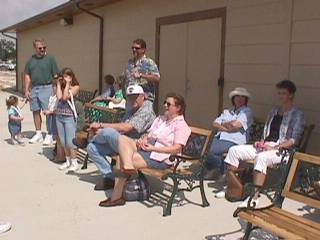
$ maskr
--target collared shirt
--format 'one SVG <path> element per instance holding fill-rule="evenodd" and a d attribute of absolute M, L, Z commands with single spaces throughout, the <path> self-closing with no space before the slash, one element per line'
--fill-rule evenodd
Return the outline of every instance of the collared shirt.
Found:
<path fill-rule="evenodd" d="M 281 143 L 287 140 L 292 140 L 293 144 L 298 145 L 302 136 L 304 130 L 305 124 L 305 118 L 303 112 L 298 109 L 299 108 L 294 107 L 289 111 L 288 111 L 283 114 L 283 118 L 280 126 L 278 143 L 282 144 Z M 276 106 L 272 108 L 272 109 L 269 113 L 267 119 L 264 129 L 263 135 L 263 139 L 264 139 L 269 135 L 271 123 L 273 119 L 277 114 L 280 110 L 280 106 Z"/>
<path fill-rule="evenodd" d="M 221 124 L 222 124 L 226 122 L 235 121 L 235 120 L 240 122 L 242 126 L 242 128 L 237 131 L 231 132 L 219 131 L 216 136 L 219 136 L 219 139 L 229 141 L 238 144 L 246 144 L 249 140 L 249 135 L 251 127 L 253 123 L 253 113 L 250 107 L 244 106 L 235 110 L 235 108 L 225 109 L 221 115 L 213 121 L 216 123 Z"/>
<path fill-rule="evenodd" d="M 149 129 L 155 118 L 155 114 L 153 110 L 152 104 L 149 104 L 146 100 L 141 107 L 138 110 L 134 111 L 130 111 L 126 113 L 122 121 L 123 122 L 129 123 L 133 126 L 134 130 L 127 134 L 129 137 L 134 138 L 138 138 Z"/>
<path fill-rule="evenodd" d="M 158 68 L 156 64 L 152 59 L 148 58 L 144 55 L 142 58 L 137 61 L 136 62 L 133 58 L 129 60 L 124 73 L 125 77 L 125 89 L 130 85 L 135 84 L 139 84 L 147 95 L 148 100 L 154 101 L 155 91 L 155 87 L 154 83 L 150 82 L 147 80 L 143 78 L 135 78 L 133 74 L 135 70 L 142 74 L 154 75 L 160 77 L 160 74 Z"/>
<path fill-rule="evenodd" d="M 58 67 L 55 59 L 52 55 L 48 54 L 45 55 L 40 57 L 41 56 L 34 55 L 30 58 L 26 64 L 24 72 L 29 75 L 31 79 L 31 83 L 32 87 L 42 85 L 47 85 L 51 84 L 54 75 L 58 73 Z"/>
<path fill-rule="evenodd" d="M 148 132 L 148 138 L 154 139 L 156 141 L 154 146 L 157 147 L 172 146 L 176 144 L 185 145 L 191 133 L 191 130 L 185 121 L 183 116 L 180 115 L 169 121 L 166 116 L 160 116 L 155 119 L 151 127 Z M 163 161 L 169 165 L 173 164 L 169 160 L 170 153 L 166 153 L 152 152 L 150 156 L 151 159 L 162 162 Z"/>

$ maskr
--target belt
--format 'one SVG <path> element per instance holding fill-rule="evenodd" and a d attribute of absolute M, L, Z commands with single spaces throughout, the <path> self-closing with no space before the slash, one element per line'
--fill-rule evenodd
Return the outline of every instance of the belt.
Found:
<path fill-rule="evenodd" d="M 51 83 L 46 83 L 34 85 L 32 85 L 32 87 L 43 86 L 51 85 L 53 83 L 49 82 Z"/>

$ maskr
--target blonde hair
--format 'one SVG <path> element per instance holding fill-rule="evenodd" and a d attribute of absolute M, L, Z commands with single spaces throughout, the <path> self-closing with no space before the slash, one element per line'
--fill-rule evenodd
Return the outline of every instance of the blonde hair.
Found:
<path fill-rule="evenodd" d="M 36 47 L 36 43 L 39 42 L 44 44 L 45 42 L 46 41 L 42 38 L 38 38 L 33 41 L 33 46 Z"/>
<path fill-rule="evenodd" d="M 6 100 L 6 105 L 8 110 L 11 106 L 12 106 L 16 104 L 18 101 L 18 97 L 14 96 L 15 95 L 10 95 Z"/>

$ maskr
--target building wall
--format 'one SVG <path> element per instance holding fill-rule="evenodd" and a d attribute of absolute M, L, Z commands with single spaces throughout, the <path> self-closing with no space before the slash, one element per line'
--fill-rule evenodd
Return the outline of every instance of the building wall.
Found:
<path fill-rule="evenodd" d="M 59 24 L 59 21 L 54 22 L 26 31 L 17 34 L 19 47 L 18 62 L 18 72 L 21 83 L 22 74 L 25 65 L 27 61 L 34 52 L 32 43 L 35 38 L 44 38 L 46 42 L 48 53 L 53 54 L 57 61 L 59 68 L 70 67 L 75 72 L 76 76 L 81 83 L 81 89 L 93 90 L 98 88 L 98 37 L 98 31 L 99 27 L 97 19 L 94 18 L 85 14 L 74 16 L 74 24 L 69 26 L 63 26 Z M 22 84 L 19 84 L 19 90 L 22 90 Z"/>
<path fill-rule="evenodd" d="M 131 57 L 131 43 L 134 38 L 143 37 L 148 43 L 148 55 L 154 59 L 155 53 L 155 36 L 156 18 L 161 17 L 222 7 L 227 7 L 224 106 L 230 106 L 230 101 L 227 96 L 230 90 L 237 86 L 246 87 L 253 94 L 249 104 L 254 110 L 256 117 L 263 120 L 273 104 L 277 103 L 275 84 L 285 78 L 291 78 L 297 85 L 296 103 L 306 114 L 308 123 L 315 123 L 316 127 L 309 144 L 308 152 L 320 154 L 319 142 L 320 138 L 320 111 L 318 106 L 320 86 L 319 82 L 320 68 L 320 34 L 317 30 L 320 25 L 320 1 L 316 0 L 200 0 L 161 0 L 124 0 L 96 10 L 105 20 L 104 59 L 103 74 L 111 73 L 117 76 L 122 73 L 129 57 Z M 50 24 L 18 35 L 20 40 L 20 56 L 21 62 L 25 62 L 31 51 L 31 41 L 35 35 L 40 34 L 48 39 L 49 51 L 55 53 L 59 62 L 68 65 L 73 66 L 79 77 L 82 86 L 90 88 L 98 87 L 97 79 L 98 71 L 97 60 L 98 26 L 94 18 L 81 14 L 76 18 L 72 33 L 55 23 Z"/>
<path fill-rule="evenodd" d="M 292 23 L 292 36 L 290 44 L 291 49 L 290 60 L 290 69 L 289 76 L 299 87 L 299 91 L 301 91 L 296 100 L 298 104 L 304 111 L 308 120 L 316 125 L 316 127 L 309 143 L 310 147 L 309 150 L 313 152 L 320 153 L 320 84 L 320 32 L 317 30 L 320 29 L 320 1 L 314 0 L 294 0 L 293 4 Z"/>

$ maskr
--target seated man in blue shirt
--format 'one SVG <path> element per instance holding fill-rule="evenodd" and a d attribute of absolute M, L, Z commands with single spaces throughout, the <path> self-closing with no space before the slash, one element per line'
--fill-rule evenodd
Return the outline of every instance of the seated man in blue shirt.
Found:
<path fill-rule="evenodd" d="M 127 97 L 127 102 L 131 109 L 125 109 L 128 110 L 121 123 L 91 123 L 90 128 L 97 133 L 96 134 L 88 145 L 87 150 L 90 159 L 92 159 L 103 176 L 103 181 L 95 186 L 95 190 L 105 190 L 114 187 L 113 172 L 110 163 L 106 160 L 106 156 L 118 155 L 118 139 L 121 134 L 124 134 L 132 138 L 138 139 L 143 134 L 144 134 L 151 125 L 155 118 L 155 114 L 153 110 L 152 105 L 147 103 L 145 94 L 141 86 L 137 85 L 130 85 L 127 89 L 126 93 Z"/>
<path fill-rule="evenodd" d="M 229 97 L 231 100 L 233 107 L 224 110 L 219 117 L 214 120 L 213 124 L 213 128 L 217 130 L 217 133 L 214 138 L 210 147 L 206 164 L 206 170 L 204 177 L 206 179 L 212 179 L 213 175 L 215 169 L 220 169 L 220 174 L 224 177 L 224 167 L 223 154 L 228 152 L 229 148 L 235 145 L 246 144 L 248 140 L 250 128 L 253 122 L 253 113 L 251 109 L 247 105 L 248 101 L 250 97 L 250 93 L 244 88 L 236 88 L 230 92 Z"/>

